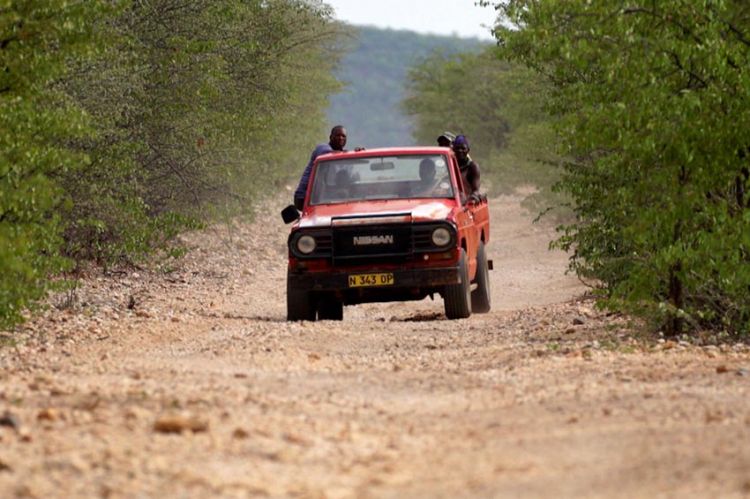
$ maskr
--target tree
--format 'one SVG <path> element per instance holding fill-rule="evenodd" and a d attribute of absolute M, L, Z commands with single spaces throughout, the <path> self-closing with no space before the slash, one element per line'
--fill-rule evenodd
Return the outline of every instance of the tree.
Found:
<path fill-rule="evenodd" d="M 582 276 L 598 279 L 610 306 L 624 308 L 655 319 L 672 335 L 695 328 L 708 327 L 739 333 L 750 331 L 750 308 L 746 300 L 750 286 L 749 243 L 747 128 L 749 124 L 750 74 L 750 9 L 745 2 L 716 0 L 598 1 L 511 0 L 497 5 L 507 22 L 498 25 L 496 32 L 506 58 L 521 61 L 546 77 L 554 89 L 549 106 L 559 120 L 557 128 L 567 148 L 563 151 L 569 158 L 560 187 L 575 198 L 577 221 L 565 228 L 559 246 L 574 250 L 572 267 Z"/>
<path fill-rule="evenodd" d="M 407 113 L 415 117 L 416 128 L 415 135 L 418 142 L 431 144 L 443 130 L 466 134 L 471 142 L 471 153 L 481 166 L 485 189 L 491 183 L 495 192 L 511 192 L 524 185 L 535 185 L 541 192 L 531 200 L 548 205 L 552 202 L 550 188 L 557 178 L 555 138 L 550 125 L 550 118 L 541 107 L 548 92 L 543 80 L 522 65 L 500 61 L 496 47 L 489 47 L 479 53 L 447 54 L 438 51 L 414 67 L 409 74 L 408 95 L 403 104 Z"/>
<path fill-rule="evenodd" d="M 30 0 L 23 2 L 0 2 L 0 132 L 0 327 L 6 327 L 20 320 L 25 308 L 44 293 L 48 286 L 47 275 L 63 268 L 65 263 L 59 253 L 61 229 L 60 214 L 65 198 L 54 177 L 79 168 L 87 159 L 66 147 L 66 142 L 85 137 L 89 132 L 87 120 L 79 108 L 64 95 L 51 89 L 51 84 L 65 74 L 68 58 L 85 57 L 96 48 L 89 29 L 93 19 L 104 11 L 99 1 L 71 3 L 63 0 Z"/>
<path fill-rule="evenodd" d="M 251 211 L 255 198 L 274 191 L 303 162 L 308 149 L 297 147 L 300 141 L 310 141 L 325 128 L 323 112 L 329 94 L 338 87 L 330 73 L 338 58 L 330 50 L 339 34 L 326 7 L 301 0 L 252 1 L 160 0 L 131 4 L 116 17 L 101 20 L 95 28 L 110 33 L 110 48 L 98 60 L 78 66 L 75 76 L 62 85 L 96 120 L 98 137 L 76 145 L 92 157 L 91 168 L 65 178 L 65 185 L 75 204 L 67 226 L 68 252 L 78 258 L 94 258 L 102 262 L 133 259 L 165 244 L 180 229 L 209 219 L 219 211 L 228 214 Z"/>
<path fill-rule="evenodd" d="M 443 54 L 476 53 L 491 43 L 474 39 L 420 34 L 408 31 L 391 30 L 359 26 L 351 29 L 352 35 L 340 49 L 344 54 L 341 65 L 336 71 L 337 77 L 346 83 L 346 90 L 333 96 L 328 113 L 331 121 L 347 125 L 350 144 L 368 147 L 382 147 L 414 144 L 413 125 L 400 107 L 402 101 L 406 96 L 406 82 L 409 68 L 439 49 Z"/>
<path fill-rule="evenodd" d="M 327 127 L 324 115 L 328 95 L 339 87 L 331 73 L 339 58 L 333 49 L 340 32 L 325 4 L 307 0 L 159 0 L 132 3 L 126 0 L 95 0 L 84 2 L 57 0 L 0 1 L 0 254 L 0 328 L 20 322 L 25 309 L 43 296 L 52 278 L 72 261 L 93 260 L 105 264 L 135 261 L 169 245 L 179 231 L 213 220 L 217 214 L 251 213 L 258 198 L 278 192 L 281 184 L 304 165 L 309 149 L 298 144 L 313 142 Z"/>

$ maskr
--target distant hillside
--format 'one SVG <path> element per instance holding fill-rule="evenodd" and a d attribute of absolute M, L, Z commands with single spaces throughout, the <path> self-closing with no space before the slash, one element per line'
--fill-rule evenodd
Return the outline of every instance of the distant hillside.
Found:
<path fill-rule="evenodd" d="M 368 27 L 353 27 L 353 38 L 347 54 L 343 59 L 336 76 L 348 86 L 343 92 L 332 97 L 328 115 L 331 124 L 344 124 L 348 129 L 350 147 L 362 146 L 373 147 L 414 144 L 411 120 L 400 110 L 400 103 L 403 99 L 405 90 L 405 79 L 409 68 L 421 59 L 437 50 L 452 53 L 477 51 L 489 43 L 475 39 L 466 39 L 445 36 L 423 35 L 408 31 L 387 30 Z"/>

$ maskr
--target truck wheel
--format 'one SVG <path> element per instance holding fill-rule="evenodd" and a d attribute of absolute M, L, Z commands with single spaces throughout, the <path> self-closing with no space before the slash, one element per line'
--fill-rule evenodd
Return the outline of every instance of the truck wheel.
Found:
<path fill-rule="evenodd" d="M 316 317 L 316 310 L 311 291 L 297 289 L 294 285 L 289 275 L 287 277 L 287 321 L 315 321 Z"/>
<path fill-rule="evenodd" d="M 453 319 L 468 318 L 471 314 L 471 289 L 469 279 L 468 268 L 466 260 L 466 252 L 461 250 L 458 267 L 461 278 L 461 283 L 448 285 L 445 288 L 443 293 L 445 312 L 448 319 Z"/>
<path fill-rule="evenodd" d="M 328 320 L 339 321 L 343 320 L 343 303 L 334 297 L 326 297 L 322 298 L 318 306 L 318 320 Z"/>
<path fill-rule="evenodd" d="M 471 304 L 472 312 L 477 313 L 486 313 L 490 311 L 491 307 L 491 295 L 487 257 L 484 243 L 480 243 L 477 254 L 477 268 L 475 281 L 477 285 L 476 289 L 471 292 Z"/>

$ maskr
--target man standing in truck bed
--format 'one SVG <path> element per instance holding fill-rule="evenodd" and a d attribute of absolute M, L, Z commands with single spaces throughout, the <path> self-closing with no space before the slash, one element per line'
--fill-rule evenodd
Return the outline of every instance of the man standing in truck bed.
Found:
<path fill-rule="evenodd" d="M 294 204 L 300 211 L 303 206 L 313 164 L 318 156 L 336 151 L 343 151 L 347 141 L 347 136 L 346 129 L 341 125 L 336 125 L 331 131 L 328 144 L 319 144 L 313 151 L 309 162 L 304 170 L 297 188 L 294 194 Z"/>
<path fill-rule="evenodd" d="M 480 173 L 478 165 L 469 156 L 470 149 L 468 139 L 463 135 L 458 135 L 453 142 L 453 150 L 456 157 L 463 180 L 465 186 L 469 195 L 469 198 L 477 202 L 482 198 L 479 192 L 480 184 Z"/>

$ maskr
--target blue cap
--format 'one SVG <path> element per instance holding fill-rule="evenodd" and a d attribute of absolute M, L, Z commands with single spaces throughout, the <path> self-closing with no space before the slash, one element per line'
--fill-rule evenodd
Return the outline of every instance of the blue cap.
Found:
<path fill-rule="evenodd" d="M 469 143 L 467 138 L 463 135 L 459 135 L 454 139 L 453 144 L 454 146 L 465 145 L 468 150 L 469 146 Z"/>

